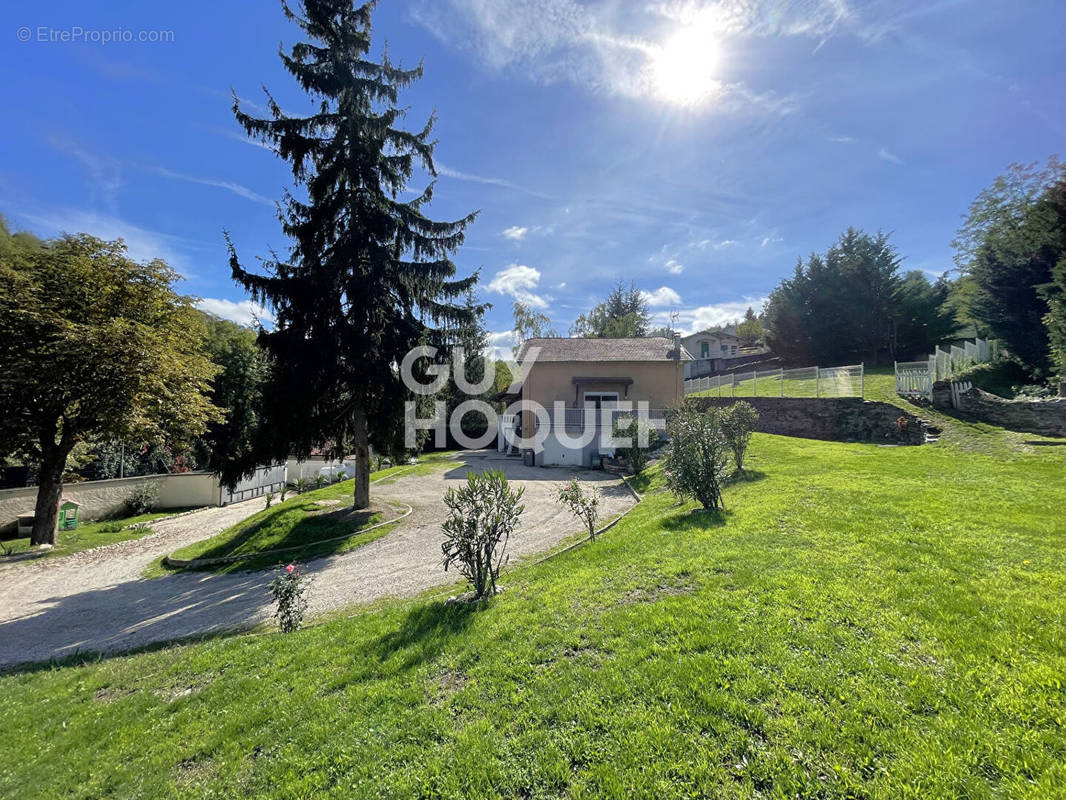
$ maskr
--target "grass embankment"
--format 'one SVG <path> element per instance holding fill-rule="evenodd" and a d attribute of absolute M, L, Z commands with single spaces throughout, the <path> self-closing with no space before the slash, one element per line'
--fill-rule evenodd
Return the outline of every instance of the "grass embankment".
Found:
<path fill-rule="evenodd" d="M 13 539 L 0 542 L 0 564 L 24 560 L 31 551 L 37 558 L 51 558 L 69 555 L 89 549 L 143 537 L 152 533 L 151 527 L 134 527 L 191 510 L 178 508 L 118 519 L 89 522 L 71 531 L 58 531 L 56 535 L 56 545 L 53 549 L 40 550 L 30 543 L 29 537 Z"/>
<path fill-rule="evenodd" d="M 171 554 L 174 559 L 229 559 L 240 555 L 241 559 L 197 568 L 218 573 L 261 569 L 281 564 L 345 552 L 380 538 L 391 530 L 393 526 L 379 524 L 399 517 L 406 509 L 403 505 L 377 502 L 368 511 L 354 512 L 350 509 L 355 481 L 348 480 L 293 496 L 255 514 L 212 537 L 184 547 Z M 374 485 L 387 484 L 396 478 L 429 473 L 446 466 L 453 453 L 445 452 L 426 455 L 415 465 L 401 465 L 387 468 L 371 474 Z M 149 568 L 147 576 L 154 577 L 175 571 L 161 562 Z"/>
<path fill-rule="evenodd" d="M 727 514 L 718 518 L 678 506 L 653 475 L 643 503 L 596 543 L 505 574 L 506 591 L 484 607 L 450 606 L 426 598 L 398 603 L 292 634 L 230 638 L 0 678 L 0 709 L 8 734 L 0 740 L 0 795 L 23 798 L 182 797 L 674 797 L 968 798 L 1066 797 L 1066 594 L 1065 455 L 1057 448 L 995 456 L 943 447 L 891 448 L 756 435 L 747 478 L 726 489 Z"/>

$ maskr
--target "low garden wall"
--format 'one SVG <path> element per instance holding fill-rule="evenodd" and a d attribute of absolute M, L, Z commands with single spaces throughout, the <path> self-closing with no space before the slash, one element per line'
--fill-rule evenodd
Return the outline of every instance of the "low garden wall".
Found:
<path fill-rule="evenodd" d="M 892 404 L 855 398 L 787 398 L 765 397 L 738 398 L 692 397 L 687 401 L 697 403 L 701 408 L 722 407 L 741 401 L 750 403 L 759 413 L 758 432 L 831 441 L 856 441 L 886 443 L 921 444 L 925 442 L 925 427 L 920 419 Z"/>
<path fill-rule="evenodd" d="M 1007 400 L 974 387 L 958 394 L 958 408 L 953 407 L 950 384 L 946 381 L 938 381 L 932 385 L 932 402 L 934 407 L 960 412 L 975 419 L 1011 430 L 1055 437 L 1066 437 L 1066 398 L 1044 399 L 1021 399 Z"/>
<path fill-rule="evenodd" d="M 65 484 L 62 498 L 80 503 L 80 519 L 85 520 L 102 519 L 119 515 L 124 511 L 126 500 L 139 485 L 147 481 L 155 484 L 160 492 L 155 508 L 164 509 L 220 505 L 220 488 L 217 476 L 204 472 L 156 475 Z M 0 535 L 13 533 L 18 515 L 34 514 L 37 487 L 0 490 Z"/>

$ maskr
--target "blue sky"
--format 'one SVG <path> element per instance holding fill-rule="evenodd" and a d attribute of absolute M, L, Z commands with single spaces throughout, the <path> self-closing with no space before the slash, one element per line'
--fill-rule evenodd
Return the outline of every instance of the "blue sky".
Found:
<path fill-rule="evenodd" d="M 970 200 L 1012 161 L 1040 160 L 1061 149 L 1066 133 L 1066 64 L 1061 56 L 1066 7 L 1061 1 L 931 0 L 916 2 L 677 0 L 383 0 L 375 16 L 376 40 L 407 65 L 424 59 L 425 78 L 405 94 L 412 129 L 436 108 L 439 181 L 431 214 L 441 219 L 482 211 L 456 261 L 463 274 L 480 268 L 489 328 L 504 344 L 514 296 L 544 309 L 561 333 L 620 278 L 648 292 L 659 320 L 674 312 L 685 332 L 732 319 L 759 302 L 811 250 L 824 250 L 847 225 L 890 231 L 908 266 L 938 274 L 951 267 L 950 241 Z M 278 43 L 293 44 L 295 31 L 271 2 L 175 3 L 97 2 L 5 3 L 1 15 L 4 126 L 0 159 L 0 211 L 16 225 L 48 236 L 66 230 L 125 238 L 136 258 L 164 257 L 185 276 L 183 290 L 203 298 L 204 307 L 244 321 L 250 306 L 230 280 L 221 230 L 228 229 L 245 260 L 285 247 L 272 205 L 290 181 L 286 166 L 268 151 L 244 140 L 230 112 L 229 91 L 260 104 L 265 84 L 288 110 L 308 107 L 277 59 Z M 104 30 L 120 41 L 84 41 Z"/>

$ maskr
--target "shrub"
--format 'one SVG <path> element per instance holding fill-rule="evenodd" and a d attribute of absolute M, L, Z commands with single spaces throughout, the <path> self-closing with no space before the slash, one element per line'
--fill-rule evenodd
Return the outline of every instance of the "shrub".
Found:
<path fill-rule="evenodd" d="M 503 471 L 489 471 L 483 474 L 468 472 L 466 484 L 462 487 L 449 489 L 444 496 L 444 502 L 448 510 L 448 516 L 442 526 L 445 539 L 442 545 L 443 563 L 446 572 L 452 564 L 471 583 L 476 600 L 497 592 L 496 582 L 505 560 L 507 541 L 517 526 L 524 507 L 520 502 L 525 489 L 511 490 Z"/>
<path fill-rule="evenodd" d="M 289 488 L 287 483 L 283 483 L 279 491 L 279 498 L 280 502 L 285 502 L 286 498 Z"/>
<path fill-rule="evenodd" d="M 266 502 L 266 508 L 270 508 L 273 502 L 275 495 L 273 492 L 267 492 L 265 496 Z"/>
<path fill-rule="evenodd" d="M 324 487 L 326 483 L 325 477 L 321 475 L 317 475 L 314 482 L 316 489 L 320 489 Z"/>
<path fill-rule="evenodd" d="M 650 450 L 655 446 L 659 439 L 659 432 L 651 427 L 649 421 L 635 416 L 619 416 L 614 422 L 614 436 L 619 437 L 629 437 L 631 441 L 631 447 L 618 448 L 618 455 L 625 460 L 634 475 L 640 475 L 646 467 L 650 459 Z"/>
<path fill-rule="evenodd" d="M 282 634 L 296 631 L 302 623 L 308 602 L 305 595 L 309 588 L 309 581 L 295 564 L 289 564 L 272 580 L 269 587 L 276 606 L 274 616 L 277 620 Z"/>
<path fill-rule="evenodd" d="M 307 489 L 307 482 L 303 477 L 296 479 L 295 486 L 297 494 L 303 494 Z"/>
<path fill-rule="evenodd" d="M 346 480 L 348 476 L 345 471 L 342 470 L 337 473 L 336 477 L 338 482 L 342 482 Z"/>
<path fill-rule="evenodd" d="M 671 442 L 664 458 L 663 465 L 669 487 L 680 498 L 693 498 L 700 502 L 704 510 L 715 510 L 723 508 L 721 487 L 726 473 L 729 448 L 722 430 L 720 414 L 715 408 L 702 412 L 690 404 L 685 404 L 669 419 L 668 430 Z"/>
<path fill-rule="evenodd" d="M 573 515 L 579 518 L 588 529 L 591 541 L 595 539 L 595 530 L 598 514 L 599 492 L 592 486 L 588 492 L 584 491 L 576 479 L 572 478 L 558 493 L 558 501 L 566 506 Z"/>
<path fill-rule="evenodd" d="M 159 491 L 158 487 L 154 482 L 142 481 L 125 500 L 125 506 L 130 516 L 137 516 L 150 513 L 158 501 Z"/>
<path fill-rule="evenodd" d="M 733 404 L 721 412 L 720 421 L 722 432 L 733 455 L 736 469 L 742 472 L 745 455 L 752 435 L 759 419 L 759 414 L 751 404 L 742 401 Z"/>

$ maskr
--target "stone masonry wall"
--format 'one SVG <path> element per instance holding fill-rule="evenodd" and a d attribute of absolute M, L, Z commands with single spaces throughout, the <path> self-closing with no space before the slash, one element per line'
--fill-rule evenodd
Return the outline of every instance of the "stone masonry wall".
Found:
<path fill-rule="evenodd" d="M 742 400 L 755 407 L 760 417 L 757 432 L 834 441 L 858 441 L 884 443 L 921 444 L 925 441 L 925 427 L 921 420 L 896 406 L 886 403 L 855 398 L 778 398 L 772 397 L 734 398 L 700 397 L 689 399 L 703 408 L 724 407 Z"/>
<path fill-rule="evenodd" d="M 1066 398 L 1042 400 L 1027 400 L 1023 399 L 1007 400 L 974 387 L 968 391 L 960 394 L 958 410 L 952 407 L 950 383 L 941 380 L 933 385 L 932 400 L 934 407 L 949 410 L 955 410 L 979 420 L 1011 430 L 1055 437 L 1066 437 Z"/>

